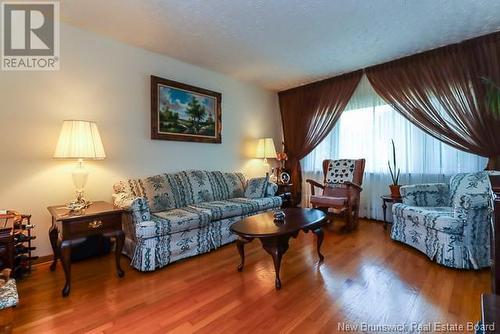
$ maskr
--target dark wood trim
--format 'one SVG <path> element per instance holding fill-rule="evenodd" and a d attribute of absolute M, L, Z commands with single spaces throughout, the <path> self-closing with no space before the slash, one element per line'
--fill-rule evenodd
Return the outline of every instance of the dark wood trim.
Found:
<path fill-rule="evenodd" d="M 222 94 L 217 92 L 166 79 L 151 75 L 151 139 L 156 140 L 189 141 L 190 142 L 215 143 L 220 144 L 222 141 L 222 107 L 221 109 Z M 210 96 L 216 99 L 216 106 L 215 104 L 216 112 L 215 118 L 216 126 L 216 137 L 205 137 L 194 135 L 181 135 L 160 133 L 159 129 L 157 109 L 158 109 L 158 85 L 164 85 L 205 95 Z"/>

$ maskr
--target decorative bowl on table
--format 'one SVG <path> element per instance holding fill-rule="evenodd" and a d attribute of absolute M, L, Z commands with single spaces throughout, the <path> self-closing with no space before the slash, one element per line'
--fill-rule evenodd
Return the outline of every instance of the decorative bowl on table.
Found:
<path fill-rule="evenodd" d="M 275 224 L 276 223 L 282 224 L 285 223 L 285 216 L 286 216 L 283 210 L 275 210 L 273 214 Z"/>

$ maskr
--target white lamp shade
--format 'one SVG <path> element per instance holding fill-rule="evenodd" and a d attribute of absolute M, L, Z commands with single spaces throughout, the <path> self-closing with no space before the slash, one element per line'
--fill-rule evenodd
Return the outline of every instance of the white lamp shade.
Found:
<path fill-rule="evenodd" d="M 257 150 L 256 153 L 256 158 L 276 158 L 277 156 L 274 143 L 273 138 L 262 138 L 258 140 Z"/>
<path fill-rule="evenodd" d="M 54 154 L 54 158 L 69 159 L 101 160 L 106 158 L 104 149 L 96 123 L 88 121 L 74 120 L 67 120 L 63 122 L 58 142 Z"/>

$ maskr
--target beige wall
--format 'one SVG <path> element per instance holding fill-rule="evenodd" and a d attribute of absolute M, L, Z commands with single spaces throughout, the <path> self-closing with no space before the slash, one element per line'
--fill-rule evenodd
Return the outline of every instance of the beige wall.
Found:
<path fill-rule="evenodd" d="M 251 176 L 263 173 L 262 162 L 248 158 L 249 148 L 257 137 L 274 136 L 276 144 L 280 143 L 281 129 L 276 94 L 207 70 L 89 33 L 66 25 L 61 25 L 61 70 L 56 72 L 0 72 L 0 208 L 13 209 L 32 214 L 36 228 L 38 255 L 52 254 L 47 234 L 51 219 L 46 210 L 46 206 L 68 202 L 73 196 L 71 173 L 75 163 L 71 161 L 56 161 L 51 159 L 63 119 L 84 119 L 97 121 L 107 154 L 107 160 L 86 163 L 90 176 L 86 191 L 90 200 L 111 200 L 112 183 L 127 176 L 143 176 L 162 172 L 196 168 L 227 171 L 240 170 Z M 223 144 L 210 144 L 149 140 L 150 85 L 149 78 L 151 74 L 221 92 L 222 96 L 223 126 Z"/>

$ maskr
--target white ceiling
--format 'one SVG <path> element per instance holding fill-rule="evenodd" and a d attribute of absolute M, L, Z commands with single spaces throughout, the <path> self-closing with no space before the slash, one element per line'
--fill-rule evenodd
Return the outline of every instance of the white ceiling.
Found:
<path fill-rule="evenodd" d="M 487 33 L 500 30 L 500 0 L 141 0 L 61 0 L 61 18 L 67 23 L 108 36 L 127 43 L 176 58 L 180 60 L 229 75 L 242 80 L 252 82 L 269 89 L 280 90 L 350 71 Z"/>

